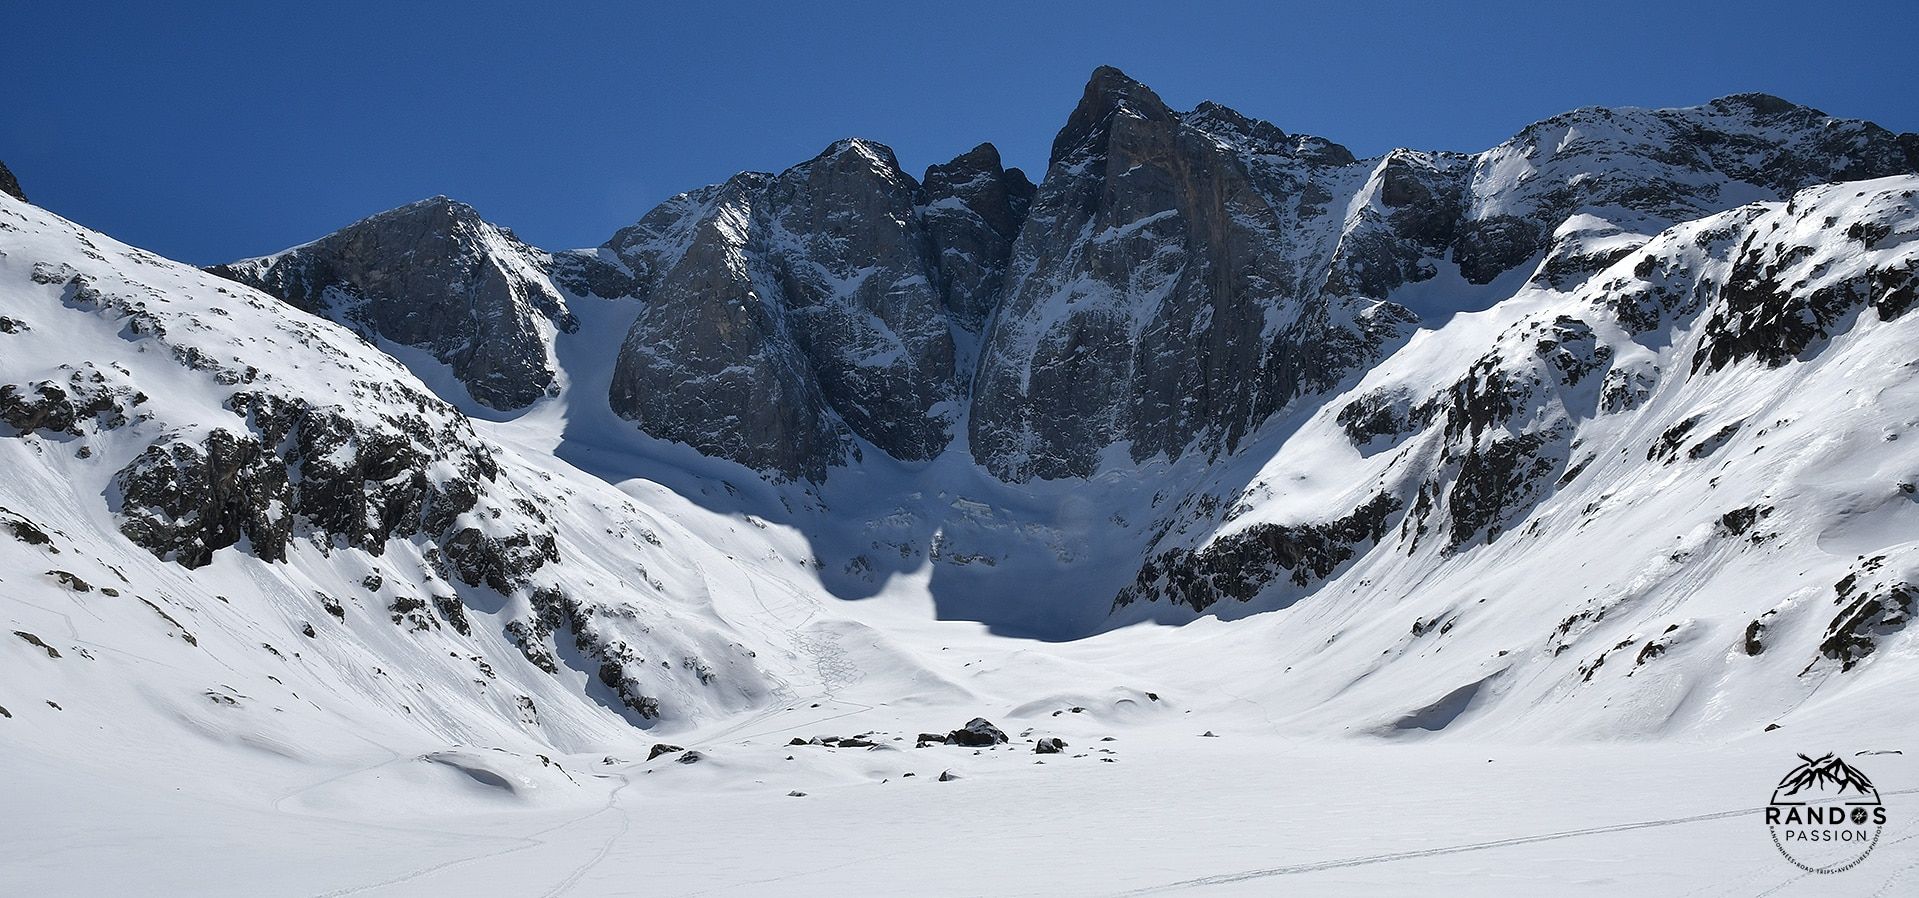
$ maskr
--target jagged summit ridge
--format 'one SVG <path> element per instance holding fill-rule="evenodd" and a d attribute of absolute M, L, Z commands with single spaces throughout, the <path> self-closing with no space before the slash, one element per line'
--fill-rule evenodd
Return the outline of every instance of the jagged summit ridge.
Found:
<path fill-rule="evenodd" d="M 638 257 L 629 267 L 649 270 L 645 309 L 635 321 L 615 364 L 610 400 L 614 411 L 654 434 L 786 476 L 817 479 L 850 456 L 856 437 L 899 459 L 926 460 L 942 452 L 950 440 L 971 371 L 964 353 L 985 321 L 1030 187 L 1021 173 L 1001 168 L 997 152 L 987 145 L 931 170 L 924 185 L 901 170 L 891 150 L 869 140 L 839 140 L 816 158 L 775 175 L 745 174 L 728 181 L 718 192 L 677 199 L 615 238 L 615 251 Z"/>
<path fill-rule="evenodd" d="M 1534 124 L 1499 146 L 1476 155 L 1398 150 L 1378 159 L 1357 160 L 1333 143 L 1297 138 L 1213 103 L 1179 114 L 1117 69 L 1098 70 L 1054 146 L 1053 163 L 1025 222 L 982 363 L 970 422 L 975 458 L 995 475 L 1011 480 L 1091 476 L 1112 447 L 1125 446 L 1130 462 L 1235 451 L 1245 436 L 1281 410 L 1323 393 L 1376 361 L 1425 322 L 1476 303 L 1472 290 L 1520 268 L 1557 287 L 1571 287 L 1671 224 L 1817 184 L 1915 171 L 1907 141 L 1869 123 L 1835 120 L 1805 108 L 1750 94 L 1677 110 L 1585 109 Z M 1466 284 L 1427 293 L 1416 308 L 1392 300 L 1406 287 L 1455 277 Z"/>
<path fill-rule="evenodd" d="M 546 254 L 526 247 L 465 253 L 529 274 L 495 293 L 497 311 L 421 325 L 419 312 L 354 311 L 356 325 L 399 343 L 431 348 L 484 406 L 518 409 L 553 392 L 553 361 L 538 344 L 567 327 L 566 296 L 630 297 L 642 304 L 613 369 L 609 406 L 647 433 L 786 478 L 822 479 L 868 446 L 907 462 L 938 457 L 963 427 L 973 460 L 1004 481 L 1089 477 L 1103 464 L 1231 453 L 1278 412 L 1316 400 L 1424 328 L 1499 299 L 1503 275 L 1569 290 L 1671 225 L 1824 182 L 1879 177 L 1919 170 L 1919 139 L 1759 94 L 1736 94 L 1684 109 L 1583 108 L 1535 123 L 1479 154 L 1399 150 L 1365 160 L 1326 138 L 1297 135 L 1209 100 L 1183 113 L 1116 67 L 1097 68 L 1055 139 L 1045 180 L 1036 187 L 986 143 L 913 179 L 884 144 L 849 137 L 783 173 L 750 173 L 672 198 L 596 249 Z M 273 257 L 289 269 L 270 290 L 311 306 L 312 284 L 332 283 L 370 308 L 368 277 L 290 276 L 312 265 Z M 252 283 L 268 283 L 259 261 L 222 268 Z M 461 298 L 479 288 L 457 273 L 444 295 Z M 362 267 L 400 269 L 398 247 Z"/>
<path fill-rule="evenodd" d="M 486 222 L 472 207 L 439 195 L 378 214 L 321 239 L 274 255 L 213 267 L 212 272 L 263 289 L 307 311 L 332 318 L 371 336 L 427 351 L 450 370 L 477 403 L 495 409 L 519 409 L 550 393 L 557 370 L 551 352 L 552 332 L 575 327 L 565 296 L 551 283 L 552 256 L 521 242 L 508 231 Z"/>

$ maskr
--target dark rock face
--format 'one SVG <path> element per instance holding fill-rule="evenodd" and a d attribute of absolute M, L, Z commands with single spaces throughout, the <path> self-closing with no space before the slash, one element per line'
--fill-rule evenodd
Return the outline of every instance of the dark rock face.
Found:
<path fill-rule="evenodd" d="M 617 360 L 610 398 L 613 408 L 651 434 L 790 478 L 818 479 L 849 455 L 855 435 L 898 459 L 917 460 L 934 457 L 947 446 L 966 384 L 954 334 L 979 330 L 995 293 L 1008 248 L 1031 188 L 1017 171 L 1004 171 L 990 145 L 930 170 L 926 188 L 900 170 L 890 150 L 868 141 L 848 140 L 779 175 L 743 174 L 718 187 L 674 198 L 604 247 L 645 283 L 648 306 L 633 326 Z"/>
<path fill-rule="evenodd" d="M 1036 188 L 1019 169 L 1004 169 L 996 149 L 990 144 L 982 144 L 948 163 L 929 167 L 924 176 L 921 214 L 928 234 L 938 253 L 938 268 L 945 308 L 962 330 L 980 332 L 998 300 L 1012 246 Z"/>
<path fill-rule="evenodd" d="M 0 161 L 0 192 L 25 202 L 27 198 L 21 188 L 19 183 L 14 174 L 6 167 L 4 163 Z"/>
<path fill-rule="evenodd" d="M 1449 548 L 1459 548 L 1483 532 L 1489 541 L 1498 536 L 1511 513 L 1536 503 L 1551 483 L 1551 475 L 1557 472 L 1563 460 L 1553 457 L 1545 448 L 1570 436 L 1570 426 L 1493 439 L 1483 447 L 1471 447 L 1461 462 L 1446 497 L 1446 508 L 1452 536 Z"/>
<path fill-rule="evenodd" d="M 1720 293 L 1723 303 L 1707 321 L 1704 347 L 1694 358 L 1693 371 L 1715 371 L 1749 358 L 1776 367 L 1801 357 L 1840 329 L 1851 314 L 1866 306 L 1876 311 L 1880 321 L 1895 321 L 1909 311 L 1919 293 L 1919 266 L 1908 260 L 1903 264 L 1870 267 L 1851 276 L 1814 285 L 1808 281 L 1831 262 L 1821 252 L 1816 230 L 1827 218 L 1814 223 L 1810 205 L 1797 211 L 1797 220 L 1786 235 L 1750 232 L 1741 245 Z M 1871 251 L 1899 224 L 1909 220 L 1907 211 L 1891 197 L 1882 197 L 1846 230 L 1847 239 L 1855 243 L 1851 250 L 1862 253 Z"/>
<path fill-rule="evenodd" d="M 1426 423 L 1431 411 L 1430 407 L 1415 404 L 1412 392 L 1405 388 L 1389 389 L 1382 388 L 1370 391 L 1357 397 L 1338 412 L 1335 420 L 1356 447 L 1368 448 L 1378 439 L 1396 443 L 1398 438 L 1415 432 Z"/>
<path fill-rule="evenodd" d="M 1591 326 L 1583 320 L 1561 314 L 1536 339 L 1533 350 L 1555 372 L 1560 383 L 1567 387 L 1576 386 L 1588 375 L 1609 365 L 1613 356 L 1613 348 L 1599 341 Z"/>
<path fill-rule="evenodd" d="M 0 420 L 23 434 L 36 431 L 81 436 L 85 425 L 97 430 L 111 430 L 125 425 L 131 420 L 128 413 L 149 400 L 144 393 L 120 382 L 123 378 L 110 376 L 89 362 L 82 362 L 64 382 L 44 380 L 22 385 L 0 384 Z"/>
<path fill-rule="evenodd" d="M 653 436 L 687 444 L 703 453 L 790 477 L 823 478 L 826 466 L 844 457 L 847 439 L 827 411 L 824 397 L 786 327 L 782 310 L 750 270 L 746 252 L 754 198 L 765 185 L 764 176 L 741 175 L 728 182 L 706 214 L 693 228 L 692 244 L 651 288 L 647 307 L 629 333 L 616 362 L 609 398 L 612 408 Z"/>
<path fill-rule="evenodd" d="M 269 457 L 257 440 L 216 429 L 201 443 L 185 441 L 151 447 L 120 472 L 116 482 L 123 497 L 120 529 L 133 543 L 191 569 L 210 563 L 214 552 L 249 538 L 256 556 L 268 561 L 283 560 L 292 529 L 290 493 L 285 464 Z"/>
<path fill-rule="evenodd" d="M 307 311 L 330 317 L 362 332 L 430 352 L 453 371 L 477 402 L 503 411 L 523 407 L 549 392 L 555 371 L 541 322 L 567 332 L 578 326 L 548 276 L 552 258 L 483 220 L 470 206 L 438 197 L 379 214 L 308 245 L 275 256 L 212 267 L 212 272 L 263 290 Z M 619 285 L 597 284 L 586 260 L 574 259 L 568 266 L 577 280 L 610 289 Z"/>
<path fill-rule="evenodd" d="M 801 353 L 808 359 L 824 399 L 851 431 L 899 459 L 926 459 L 945 449 L 951 416 L 934 410 L 936 404 L 955 400 L 954 345 L 937 285 L 928 268 L 930 241 L 916 215 L 917 185 L 900 170 L 889 149 L 861 141 L 847 141 L 771 180 L 763 199 L 769 241 L 764 258 L 778 286 L 786 325 Z"/>
<path fill-rule="evenodd" d="M 1888 581 L 1875 576 L 1885 561 L 1885 555 L 1861 560 L 1857 569 L 1835 584 L 1835 603 L 1841 607 L 1826 629 L 1819 651 L 1822 657 L 1839 662 L 1842 670 L 1851 670 L 1877 649 L 1879 640 L 1905 629 L 1919 610 L 1919 587 L 1902 581 Z"/>
<path fill-rule="evenodd" d="M 239 392 L 227 402 L 243 424 L 211 430 L 202 438 L 179 435 L 151 446 L 115 476 L 122 532 L 141 547 L 193 569 L 211 561 L 212 553 L 247 539 L 254 555 L 269 561 L 281 561 L 297 524 L 376 554 L 384 553 L 387 539 L 422 534 L 436 537 L 451 574 L 463 582 L 508 592 L 558 555 L 551 529 L 492 537 L 454 523 L 490 490 L 498 468 L 464 419 L 452 413 L 381 416 L 373 420 L 259 392 Z M 413 398 L 427 409 L 439 403 L 417 394 Z"/>
<path fill-rule="evenodd" d="M 1210 451 L 1232 450 L 1246 431 L 1305 389 L 1324 388 L 1379 346 L 1404 318 L 1357 308 L 1336 310 L 1299 301 L 1300 280 L 1313 280 L 1291 240 L 1301 218 L 1328 212 L 1301 199 L 1319 167 L 1351 156 L 1213 105 L 1184 117 L 1171 111 L 1151 91 L 1114 69 L 1100 69 L 1056 141 L 1047 179 L 1036 195 L 1014 250 L 1009 283 L 982 356 L 971 433 L 975 456 L 996 475 L 1009 480 L 1087 476 L 1106 445 L 1128 439 L 1136 461 L 1164 453 L 1176 457 L 1198 438 Z M 1326 249 L 1309 241 L 1305 254 Z M 1291 191 L 1282 207 L 1274 197 Z"/>
<path fill-rule="evenodd" d="M 1007 735 L 996 726 L 982 718 L 975 718 L 962 727 L 949 733 L 945 740 L 949 744 L 973 747 L 982 747 L 1003 744 L 1008 741 Z"/>
<path fill-rule="evenodd" d="M 1326 523 L 1293 525 L 1257 524 L 1218 539 L 1196 551 L 1177 546 L 1147 559 L 1133 584 L 1122 590 L 1115 600 L 1115 608 L 1137 601 L 1161 599 L 1202 611 L 1225 598 L 1248 602 L 1268 585 L 1284 579 L 1299 587 L 1308 587 L 1326 579 L 1364 548 L 1379 541 L 1389 529 L 1387 519 L 1404 505 L 1395 497 L 1381 492 L 1345 516 Z"/>
<path fill-rule="evenodd" d="M 1583 109 L 1535 124 L 1494 149 L 1474 156 L 1401 150 L 1364 163 L 1325 141 L 1295 137 L 1212 103 L 1180 114 L 1115 69 L 1100 69 L 1055 144 L 1051 168 L 1028 213 L 981 366 L 971 427 L 975 456 L 993 473 L 1008 480 L 1087 476 L 1107 445 L 1126 443 L 1135 461 L 1193 451 L 1234 451 L 1245 434 L 1288 402 L 1324 391 L 1369 363 L 1415 320 L 1410 310 L 1376 302 L 1402 286 L 1436 277 L 1448 258 L 1465 281 L 1481 285 L 1536 258 L 1539 282 L 1566 290 L 1629 254 L 1655 231 L 1760 197 L 1780 197 L 1807 185 L 1914 171 L 1906 141 L 1868 123 L 1836 120 L 1774 98 L 1745 94 L 1687 110 Z M 1621 297 L 1641 307 L 1639 321 L 1697 297 Z"/>
<path fill-rule="evenodd" d="M 602 249 L 553 252 L 550 256 L 547 267 L 552 283 L 573 294 L 606 298 L 636 297 L 643 294 L 644 284 L 641 279 L 628 270 L 618 258 Z M 571 332 L 571 322 L 564 315 L 559 322 L 562 331 Z"/>
<path fill-rule="evenodd" d="M 1345 223 L 1339 247 L 1330 257 L 1321 290 L 1328 295 L 1351 297 L 1383 297 L 1404 284 L 1426 281 L 1440 273 L 1435 259 L 1442 259 L 1457 240 L 1464 211 L 1464 170 L 1469 158 L 1455 154 L 1394 150 L 1375 167 L 1364 190 L 1373 201 Z"/>

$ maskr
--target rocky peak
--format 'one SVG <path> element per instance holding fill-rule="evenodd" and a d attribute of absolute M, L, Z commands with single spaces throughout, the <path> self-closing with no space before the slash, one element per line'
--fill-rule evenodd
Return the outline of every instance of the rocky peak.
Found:
<path fill-rule="evenodd" d="M 736 176 L 718 188 L 672 199 L 615 240 L 624 256 L 656 265 L 646 307 L 632 325 L 615 360 L 608 400 L 613 411 L 652 436 L 689 445 L 703 453 L 790 478 L 821 479 L 827 466 L 843 458 L 848 440 L 831 413 L 786 321 L 785 304 L 764 262 L 765 221 L 761 207 L 773 176 L 752 173 Z"/>
<path fill-rule="evenodd" d="M 650 290 L 693 242 L 695 231 L 705 223 L 713 220 L 716 210 L 722 206 L 742 207 L 749 202 L 746 198 L 762 188 L 773 175 L 757 172 L 742 172 L 722 183 L 708 186 L 674 196 L 651 210 L 636 223 L 618 231 L 599 249 L 612 255 L 631 272 L 641 296 Z"/>
<path fill-rule="evenodd" d="M 1020 168 L 1005 168 L 996 147 L 990 143 L 983 143 L 947 162 L 928 166 L 922 181 L 922 187 L 931 203 L 950 196 L 961 200 L 983 216 L 998 218 L 1002 208 L 1006 216 L 1000 223 L 1000 232 L 1010 238 L 1017 229 L 1017 222 L 1036 188 Z"/>
<path fill-rule="evenodd" d="M 1102 138 L 1114 116 L 1124 113 L 1147 121 L 1171 122 L 1176 116 L 1152 90 L 1114 67 L 1102 66 L 1094 70 L 1077 106 L 1054 141 L 1048 167 L 1057 165 L 1074 151 Z"/>
<path fill-rule="evenodd" d="M 635 322 L 618 356 L 610 396 L 614 410 L 651 433 L 785 477 L 818 479 L 845 457 L 855 435 L 898 459 L 928 459 L 945 450 L 961 387 L 953 321 L 978 307 L 981 284 L 992 282 L 1005 243 L 955 196 L 955 216 L 929 221 L 920 184 L 900 169 L 891 149 L 868 140 L 848 139 L 777 175 L 740 175 L 716 192 L 677 198 L 610 243 L 632 267 L 655 271 L 646 309 Z M 953 248 L 951 278 L 941 271 L 942 247 Z"/>
<path fill-rule="evenodd" d="M 421 222 L 421 227 L 449 232 L 461 229 L 474 229 L 485 226 L 486 222 L 472 206 L 452 199 L 444 195 L 436 195 L 379 213 L 363 221 L 369 223 L 396 220 L 415 220 Z"/>
<path fill-rule="evenodd" d="M 1199 125 L 1170 110 L 1152 92 L 1113 69 L 1100 69 L 1055 145 L 1053 163 L 1033 202 L 1012 253 L 1012 270 L 979 366 L 970 444 L 983 465 L 1006 480 L 1089 476 L 1108 445 L 1128 443 L 1134 460 L 1181 454 L 1198 439 L 1211 450 L 1231 449 L 1250 426 L 1306 388 L 1354 362 L 1348 347 L 1377 345 L 1361 308 L 1330 319 L 1301 303 L 1302 266 L 1292 257 L 1314 249 L 1313 234 L 1298 242 L 1287 232 L 1303 207 L 1315 218 L 1327 210 L 1304 200 L 1315 195 L 1310 163 L 1290 157 L 1284 132 L 1211 103 L 1193 114 Z"/>
<path fill-rule="evenodd" d="M 928 167 L 922 183 L 922 217 L 936 247 L 944 305 L 962 330 L 980 331 L 998 297 L 1011 248 L 1036 188 L 1018 168 L 1004 169 L 996 147 L 985 142 L 949 162 Z"/>
<path fill-rule="evenodd" d="M 469 205 L 437 196 L 380 213 L 313 242 L 270 256 L 211 267 L 210 272 L 259 288 L 305 310 L 334 319 L 367 335 L 426 350 L 452 369 L 475 402 L 503 411 L 523 407 L 549 392 L 555 372 L 545 329 L 571 330 L 578 326 L 550 277 L 552 258 L 486 221 Z"/>
<path fill-rule="evenodd" d="M 1803 106 L 1773 95 L 1760 92 L 1747 92 L 1730 95 L 1713 100 L 1708 105 L 1717 110 L 1726 111 L 1742 109 L 1754 115 L 1777 115 L 1796 112 L 1824 117 L 1825 113 L 1818 110 Z"/>
<path fill-rule="evenodd" d="M 1507 141 L 1476 156 L 1468 178 L 1469 202 L 1454 254 L 1466 279 L 1480 284 L 1542 253 L 1556 283 L 1597 271 L 1626 246 L 1622 234 L 1644 239 L 1677 222 L 1698 218 L 1754 200 L 1781 199 L 1802 188 L 1827 182 L 1871 179 L 1915 171 L 1915 162 L 1900 138 L 1870 122 L 1835 119 L 1816 110 L 1764 94 L 1738 94 L 1693 107 L 1662 109 L 1587 107 L 1529 125 Z"/>
<path fill-rule="evenodd" d="M 1191 111 L 1182 116 L 1182 120 L 1191 125 L 1210 131 L 1229 132 L 1276 147 L 1288 144 L 1291 139 L 1282 129 L 1271 123 L 1251 118 L 1223 104 L 1208 100 L 1202 102 Z"/>
<path fill-rule="evenodd" d="M 1290 135 L 1272 123 L 1249 117 L 1231 108 L 1212 101 L 1204 101 L 1191 111 L 1180 115 L 1181 122 L 1226 142 L 1242 152 L 1285 156 L 1311 165 L 1340 166 L 1353 164 L 1358 159 L 1345 147 L 1324 138 L 1308 135 Z"/>
<path fill-rule="evenodd" d="M 27 200 L 14 174 L 5 166 L 4 162 L 0 162 L 0 193 L 4 193 L 24 202 Z"/>
<path fill-rule="evenodd" d="M 844 138 L 833 143 L 812 160 L 797 167 L 810 170 L 822 166 L 830 166 L 836 174 L 845 175 L 870 174 L 893 186 L 913 187 L 918 185 L 900 166 L 892 149 L 884 144 L 860 138 Z"/>

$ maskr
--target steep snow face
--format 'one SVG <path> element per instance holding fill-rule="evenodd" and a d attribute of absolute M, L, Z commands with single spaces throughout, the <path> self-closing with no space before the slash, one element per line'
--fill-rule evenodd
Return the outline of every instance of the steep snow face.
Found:
<path fill-rule="evenodd" d="M 715 617 L 696 559 L 709 549 L 645 507 L 549 458 L 526 458 L 490 442 L 397 362 L 340 327 L 242 285 L 122 245 L 15 199 L 0 199 L 0 483 L 0 563 L 11 627 L 53 648 L 37 657 L 0 652 L 0 704 L 16 709 L 45 697 L 82 719 L 149 733 L 156 744 L 200 734 L 298 755 L 307 734 L 344 727 L 376 738 L 537 746 L 589 746 L 635 726 L 672 728 L 765 701 L 770 686 L 748 647 Z M 102 701 L 112 683 L 141 684 L 142 702 Z"/>
<path fill-rule="evenodd" d="M 317 241 L 270 256 L 214 267 L 215 273 L 269 292 L 307 311 L 329 317 L 369 337 L 423 350 L 447 367 L 475 402 L 496 410 L 517 410 L 550 393 L 557 370 L 549 348 L 555 331 L 570 332 L 578 325 L 551 276 L 562 271 L 589 288 L 617 290 L 623 285 L 609 263 L 575 253 L 558 266 L 551 255 L 523 244 L 509 232 L 486 222 L 468 205 L 437 197 L 374 216 Z"/>

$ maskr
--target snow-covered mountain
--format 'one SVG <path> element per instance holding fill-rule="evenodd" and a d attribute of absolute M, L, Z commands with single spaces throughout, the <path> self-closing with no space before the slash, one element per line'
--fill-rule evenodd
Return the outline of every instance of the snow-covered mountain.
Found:
<path fill-rule="evenodd" d="M 513 738 L 525 744 L 586 745 L 610 726 L 645 725 L 662 716 L 690 719 L 756 706 L 767 691 L 750 653 L 710 618 L 683 536 L 601 482 L 550 474 L 551 459 L 529 459 L 497 446 L 393 359 L 340 327 L 233 282 L 127 247 L 18 200 L 4 199 L 4 375 L 0 394 L 7 476 L 0 492 L 8 539 L 0 541 L 15 628 L 81 651 L 57 657 L 95 683 L 146 683 L 181 713 L 240 689 L 252 694 L 226 721 L 242 731 L 276 727 L 269 705 L 344 725 L 361 715 L 393 715 L 408 725 L 461 740 Z M 274 685 L 232 686 L 236 672 L 274 671 Z M 58 671 L 11 672 L 8 692 Z M 170 687 L 191 682 L 193 695 L 156 686 L 159 664 Z M 299 693 L 330 696 L 324 708 L 292 698 Z M 26 692 L 0 701 L 18 712 Z"/>
<path fill-rule="evenodd" d="M 274 783 L 284 760 L 339 775 L 297 793 L 301 812 L 334 813 L 428 767 L 612 810 L 633 778 L 685 759 L 632 758 L 663 738 L 715 757 L 657 781 L 691 795 L 791 779 L 795 791 L 882 780 L 866 761 L 782 761 L 773 745 L 833 721 L 902 739 L 978 716 L 1086 741 L 1130 727 L 1148 741 L 1200 720 L 1287 737 L 1547 739 L 1756 736 L 1769 724 L 1843 726 L 1919 677 L 1919 356 L 1919 139 L 1752 93 L 1681 109 L 1582 109 L 1544 121 L 1479 154 L 1399 150 L 1371 159 L 1209 103 L 1181 113 L 1116 69 L 1099 69 L 1068 119 L 1037 187 L 986 144 L 913 178 L 883 145 L 851 138 L 782 173 L 749 173 L 675 197 L 594 249 L 542 251 L 446 197 L 393 209 L 286 252 L 198 271 L 123 245 L 30 204 L 0 168 L 0 583 L 14 640 L 0 654 L 0 741 L 34 757 L 60 758 L 88 740 L 148 741 L 182 764 L 232 763 Z M 606 789 L 575 776 L 590 753 Z"/>

